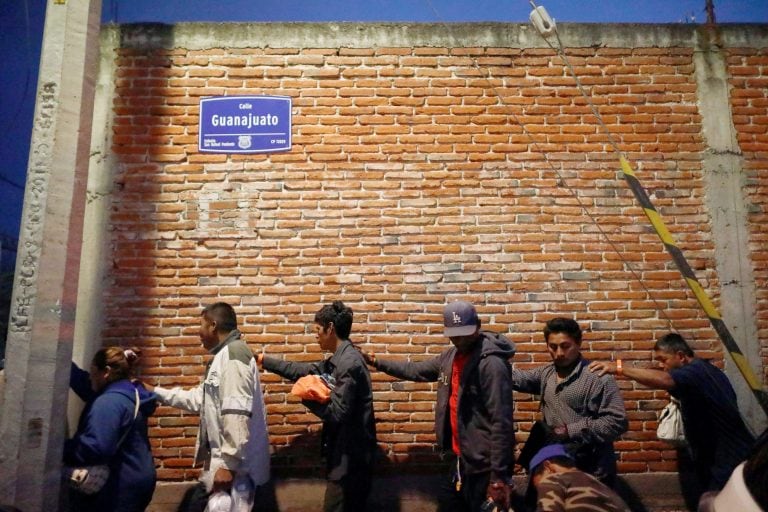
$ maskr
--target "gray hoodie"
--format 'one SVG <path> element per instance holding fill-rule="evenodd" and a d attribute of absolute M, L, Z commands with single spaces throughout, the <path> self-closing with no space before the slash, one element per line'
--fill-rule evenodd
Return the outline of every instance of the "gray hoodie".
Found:
<path fill-rule="evenodd" d="M 514 459 L 513 400 L 509 359 L 515 354 L 514 344 L 502 335 L 481 330 L 481 338 L 463 369 L 458 397 L 457 415 L 462 465 L 466 474 L 477 474 L 491 471 L 491 480 L 510 481 L 513 473 Z M 398 378 L 421 382 L 438 382 L 435 428 L 438 446 L 445 451 L 452 451 L 452 439 L 449 408 L 452 367 L 456 349 L 453 345 L 434 358 L 418 362 L 381 360 L 377 359 L 374 366 L 379 370 Z"/>

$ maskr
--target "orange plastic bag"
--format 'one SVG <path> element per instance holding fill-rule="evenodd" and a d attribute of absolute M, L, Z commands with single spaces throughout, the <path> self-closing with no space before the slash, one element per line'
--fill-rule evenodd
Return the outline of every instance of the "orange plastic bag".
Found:
<path fill-rule="evenodd" d="M 317 375 L 307 375 L 297 380 L 292 388 L 291 393 L 301 399 L 315 401 L 321 403 L 326 403 L 330 400 L 331 390 L 323 379 Z"/>

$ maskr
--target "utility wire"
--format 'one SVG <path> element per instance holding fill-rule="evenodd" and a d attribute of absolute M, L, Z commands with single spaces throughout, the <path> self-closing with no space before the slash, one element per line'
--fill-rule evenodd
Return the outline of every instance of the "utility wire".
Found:
<path fill-rule="evenodd" d="M 625 155 L 619 148 L 591 99 L 582 86 L 564 51 L 556 29 L 558 48 L 553 47 L 544 34 L 540 32 L 538 26 L 534 24 L 537 31 L 550 47 L 565 62 L 581 93 L 585 98 L 596 118 L 605 131 L 612 147 L 618 154 L 623 177 L 673 260 L 685 281 L 709 319 L 711 324 L 763 410 L 768 416 L 768 392 L 762 386 L 719 313 L 700 284 L 695 274 L 667 228 L 635 174 Z M 557 174 L 561 181 L 576 199 L 580 206 L 621 259 L 625 266 L 635 277 L 671 326 L 672 322 L 639 277 L 610 240 L 597 222 L 582 203 L 575 192 L 543 152 L 538 149 L 538 144 L 513 112 L 512 117 L 523 130 L 536 149 L 540 152 L 551 169 Z M 489 84 L 503 105 L 503 99 L 489 78 Z M 426 0 L 435 13 L 439 20 L 439 15 L 430 0 Z M 479 63 L 473 58 L 476 69 L 480 70 Z M 530 0 L 535 9 L 535 3 Z"/>
<path fill-rule="evenodd" d="M 671 330 L 675 330 L 671 318 L 667 315 L 666 311 L 646 286 L 642 279 L 617 246 L 611 239 L 584 203 L 574 188 L 569 185 L 567 180 L 558 168 L 551 161 L 524 124 L 511 109 L 509 115 L 522 130 L 535 152 L 541 154 L 549 168 L 557 175 L 559 181 L 577 202 L 579 207 L 595 226 L 602 237 L 619 258 L 624 266 L 640 285 L 661 315 L 665 319 Z M 598 121 L 606 132 L 610 143 L 617 152 L 621 153 L 610 132 L 577 78 L 568 60 L 564 58 L 572 72 L 580 91 L 585 97 Z M 478 62 L 476 57 L 471 57 L 475 69 L 487 77 L 489 85 L 502 106 L 512 106 L 505 102 L 503 97 L 493 82 L 490 68 L 485 73 Z M 448 28 L 447 23 L 442 19 L 430 0 L 426 0 L 434 12 L 437 19 Z M 548 45 L 558 54 L 557 50 L 547 41 Z"/>
<path fill-rule="evenodd" d="M 675 241 L 645 190 L 640 183 L 626 157 L 613 140 L 608 129 L 591 100 L 584 90 L 565 53 L 558 32 L 554 29 L 558 42 L 558 49 L 554 48 L 536 24 L 534 24 L 540 35 L 555 52 L 564 60 L 593 112 L 608 135 L 612 146 L 618 154 L 624 178 L 652 225 L 682 276 L 710 321 L 712 326 L 745 380 L 765 414 L 768 415 L 768 392 L 763 387 L 718 311 L 701 285 L 687 260 Z M 535 6 L 534 1 L 530 0 L 531 5 Z"/>
<path fill-rule="evenodd" d="M 15 188 L 22 190 L 24 189 L 24 186 L 17 183 L 7 178 L 2 175 L 0 175 L 0 182 L 3 182 L 8 184 L 14 187 Z"/>

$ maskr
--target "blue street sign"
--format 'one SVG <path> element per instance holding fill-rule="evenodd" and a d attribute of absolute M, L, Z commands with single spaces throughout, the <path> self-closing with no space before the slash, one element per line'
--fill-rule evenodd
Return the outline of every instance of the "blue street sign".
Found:
<path fill-rule="evenodd" d="M 282 96 L 225 96 L 200 99 L 199 151 L 205 153 L 257 153 L 286 151 L 291 149 L 291 98 Z"/>

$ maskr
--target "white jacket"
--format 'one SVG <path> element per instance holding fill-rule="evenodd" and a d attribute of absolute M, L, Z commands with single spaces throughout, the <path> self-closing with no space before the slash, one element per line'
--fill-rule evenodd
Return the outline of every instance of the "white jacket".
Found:
<path fill-rule="evenodd" d="M 201 479 L 210 493 L 215 472 L 222 467 L 239 474 L 248 473 L 256 487 L 269 481 L 269 444 L 263 395 L 260 386 L 258 367 L 251 351 L 241 338 L 239 331 L 233 330 L 225 340 L 210 351 L 214 356 L 206 369 L 204 380 L 198 387 L 186 390 L 180 388 L 166 389 L 156 386 L 154 390 L 161 403 L 200 414 L 200 427 L 197 438 L 195 464 L 204 463 Z"/>

